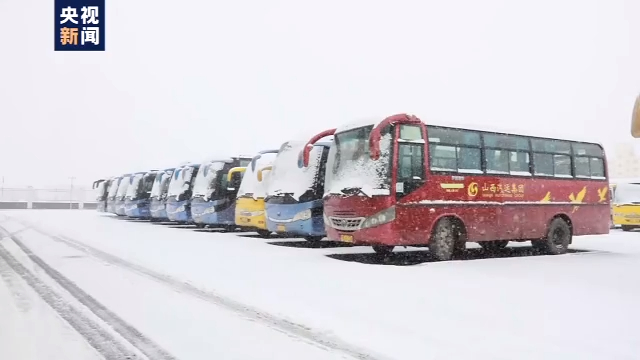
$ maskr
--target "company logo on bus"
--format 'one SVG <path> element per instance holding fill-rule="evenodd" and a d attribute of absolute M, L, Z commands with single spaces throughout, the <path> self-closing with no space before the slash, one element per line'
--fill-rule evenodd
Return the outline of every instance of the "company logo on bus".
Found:
<path fill-rule="evenodd" d="M 468 195 L 472 197 L 475 197 L 478 193 L 478 184 L 475 182 L 471 182 L 473 183 L 470 183 L 467 189 L 468 191 Z"/>

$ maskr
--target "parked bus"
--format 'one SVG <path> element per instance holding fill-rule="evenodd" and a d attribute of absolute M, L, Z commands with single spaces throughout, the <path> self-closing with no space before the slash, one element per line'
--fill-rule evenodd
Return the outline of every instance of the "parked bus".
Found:
<path fill-rule="evenodd" d="M 115 199 L 115 214 L 119 216 L 126 216 L 125 209 L 125 201 L 127 190 L 130 184 L 130 181 L 132 174 L 123 175 L 118 187 Z"/>
<path fill-rule="evenodd" d="M 201 169 L 196 178 L 191 201 L 191 208 L 195 224 L 200 227 L 221 227 L 227 230 L 233 230 L 236 228 L 235 221 L 235 211 L 236 199 L 241 182 L 243 173 L 250 162 L 252 158 L 239 156 L 226 159 L 218 160 L 214 160 L 203 163 Z"/>
<path fill-rule="evenodd" d="M 166 206 L 166 212 L 169 220 L 183 224 L 189 224 L 194 223 L 191 214 L 191 197 L 195 180 L 201 164 L 186 164 L 175 169 L 170 182 L 167 195 Z"/>
<path fill-rule="evenodd" d="M 95 191 L 97 204 L 96 205 L 96 210 L 99 212 L 106 212 L 107 206 L 108 191 L 112 179 L 101 179 L 94 181 L 92 188 Z"/>
<path fill-rule="evenodd" d="M 125 214 L 130 217 L 145 219 L 150 219 L 150 196 L 153 185 L 158 172 L 156 169 L 148 172 L 139 172 L 130 177 L 130 184 L 128 187 L 125 200 Z"/>
<path fill-rule="evenodd" d="M 612 194 L 612 221 L 614 226 L 620 226 L 623 231 L 630 231 L 636 228 L 640 228 L 640 179 L 621 179 L 619 180 L 611 180 Z"/>
<path fill-rule="evenodd" d="M 151 191 L 150 214 L 152 221 L 159 221 L 168 220 L 166 209 L 166 201 L 169 185 L 175 168 L 168 168 L 159 172 L 156 177 Z"/>
<path fill-rule="evenodd" d="M 303 237 L 309 241 L 319 241 L 326 235 L 323 218 L 323 201 L 326 163 L 331 142 L 316 142 L 319 140 L 333 134 L 336 129 L 331 129 L 315 136 L 308 142 L 286 142 L 281 148 L 270 174 L 266 204 L 268 230 L 280 234 L 289 234 Z"/>
<path fill-rule="evenodd" d="M 266 183 L 262 176 L 258 177 L 258 171 L 261 170 L 265 173 L 271 166 L 279 150 L 266 150 L 258 153 L 250 162 L 247 166 L 238 191 L 235 209 L 235 224 L 240 227 L 247 230 L 255 231 L 264 238 L 269 237 L 270 232 L 267 228 L 265 213 L 265 205 L 264 200 L 266 193 L 265 187 Z"/>
<path fill-rule="evenodd" d="M 544 254 L 563 254 L 575 235 L 608 234 L 609 197 L 604 150 L 599 144 L 426 125 L 418 117 L 401 114 L 389 117 L 378 123 L 345 127 L 336 131 L 327 166 L 324 208 L 326 229 L 329 239 L 372 246 L 377 253 L 390 253 L 395 246 L 428 246 L 432 257 L 437 260 L 447 260 L 468 241 L 477 242 L 485 249 L 493 250 L 503 248 L 511 241 L 529 241 Z"/>
<path fill-rule="evenodd" d="M 122 176 L 118 176 L 113 178 L 112 177 L 111 183 L 110 183 L 108 192 L 107 201 L 106 212 L 114 214 L 116 214 L 116 205 L 115 207 L 117 191 L 119 187 L 119 185 L 122 180 Z"/>

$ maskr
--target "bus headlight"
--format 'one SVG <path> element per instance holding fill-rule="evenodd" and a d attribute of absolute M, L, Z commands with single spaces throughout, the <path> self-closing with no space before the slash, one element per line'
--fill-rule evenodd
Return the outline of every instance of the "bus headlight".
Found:
<path fill-rule="evenodd" d="M 175 211 L 176 212 L 184 212 L 186 208 L 185 209 L 185 205 L 182 205 L 178 207 Z"/>
<path fill-rule="evenodd" d="M 307 220 L 311 218 L 311 209 L 307 209 L 298 213 L 293 217 L 292 221 L 294 221 Z"/>
<path fill-rule="evenodd" d="M 383 210 L 378 213 L 366 218 L 361 225 L 360 228 L 369 228 L 374 227 L 388 223 L 396 219 L 396 210 L 395 206 L 393 206 L 384 210 Z"/>

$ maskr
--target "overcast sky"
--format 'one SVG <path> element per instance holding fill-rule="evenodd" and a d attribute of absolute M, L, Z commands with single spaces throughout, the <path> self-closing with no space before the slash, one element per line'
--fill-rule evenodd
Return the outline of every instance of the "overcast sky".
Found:
<path fill-rule="evenodd" d="M 251 154 L 266 148 L 277 148 L 284 141 L 365 117 L 382 117 L 401 112 L 414 113 L 430 124 L 471 123 L 532 133 L 542 130 L 568 138 L 584 137 L 606 143 L 630 140 L 629 127 L 632 104 L 640 89 L 640 0 L 561 0 L 515 1 L 511 0 L 409 1 L 290 0 L 250 1 L 187 0 L 175 1 L 107 0 L 106 52 L 53 52 L 53 0 L 0 0 L 0 174 L 8 185 L 29 184 L 36 186 L 67 183 L 70 175 L 87 184 L 96 178 L 236 153 Z"/>

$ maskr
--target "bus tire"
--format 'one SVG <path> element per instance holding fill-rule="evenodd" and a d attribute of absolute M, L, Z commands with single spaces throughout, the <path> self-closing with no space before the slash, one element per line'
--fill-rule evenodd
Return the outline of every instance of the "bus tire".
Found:
<path fill-rule="evenodd" d="M 510 242 L 507 240 L 497 240 L 493 241 L 483 241 L 479 242 L 479 244 L 483 249 L 484 250 L 488 252 L 497 252 L 504 249 L 508 244 Z"/>
<path fill-rule="evenodd" d="M 257 231 L 258 235 L 262 237 L 263 238 L 269 238 L 271 234 L 272 233 L 268 230 L 260 229 L 258 230 Z"/>
<path fill-rule="evenodd" d="M 308 235 L 304 237 L 304 239 L 310 242 L 318 242 L 320 241 L 325 237 L 321 236 L 316 236 Z"/>
<path fill-rule="evenodd" d="M 634 229 L 634 227 L 632 226 L 626 225 L 622 225 L 621 227 L 623 231 L 630 231 Z"/>
<path fill-rule="evenodd" d="M 559 217 L 555 217 L 551 222 L 548 228 L 547 234 L 544 239 L 532 241 L 533 246 L 542 252 L 549 255 L 557 255 L 564 254 L 568 251 L 568 247 L 571 242 L 572 235 L 571 228 L 565 220 Z"/>
<path fill-rule="evenodd" d="M 394 248 L 394 246 L 386 245 L 373 245 L 372 247 L 375 253 L 382 255 L 388 255 L 392 253 Z"/>
<path fill-rule="evenodd" d="M 446 218 L 439 220 L 434 229 L 428 246 L 432 258 L 437 261 L 446 261 L 451 259 L 455 251 L 456 247 L 457 239 L 460 233 L 455 227 L 451 220 Z"/>

